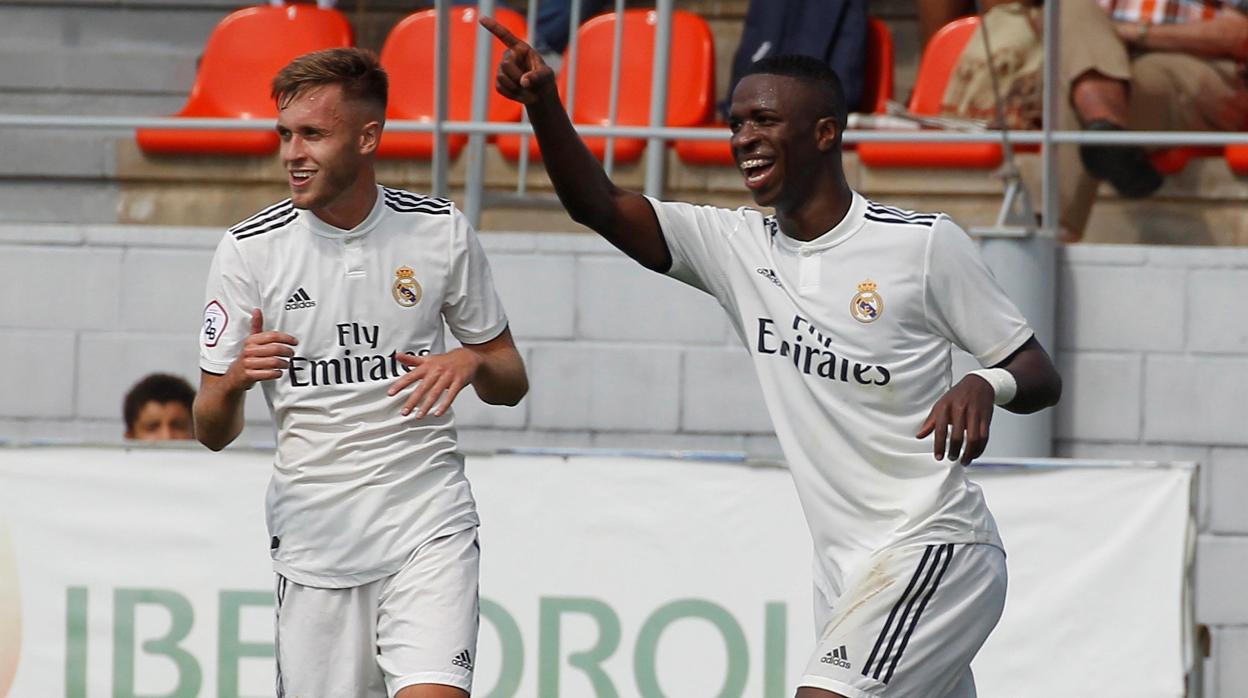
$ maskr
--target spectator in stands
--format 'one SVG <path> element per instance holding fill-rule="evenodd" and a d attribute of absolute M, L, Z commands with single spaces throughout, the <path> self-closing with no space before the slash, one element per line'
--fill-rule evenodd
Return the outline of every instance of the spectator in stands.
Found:
<path fill-rule="evenodd" d="M 732 90 L 755 62 L 772 55 L 805 55 L 821 60 L 830 66 L 841 81 L 848 104 L 854 107 L 861 103 L 866 65 L 867 9 L 865 0 L 750 0 L 744 24 L 744 31 L 733 61 L 731 78 L 724 102 L 720 102 L 720 111 L 726 118 Z"/>
<path fill-rule="evenodd" d="M 544 54 L 558 56 L 565 50 L 569 42 L 569 33 L 573 0 L 540 0 L 538 7 L 537 30 L 535 37 L 535 46 Z M 614 3 L 609 0 L 582 0 L 579 17 L 582 22 L 600 13 L 612 9 Z"/>
<path fill-rule="evenodd" d="M 572 8 L 573 0 L 539 0 L 537 12 L 537 23 L 533 44 L 553 68 L 557 71 L 562 61 L 562 54 L 569 43 Z M 613 0 L 581 0 L 579 17 L 582 22 L 602 12 L 610 11 L 614 6 Z M 455 0 L 454 5 L 477 5 L 477 0 Z M 496 6 L 507 6 L 506 2 L 496 2 Z"/>
<path fill-rule="evenodd" d="M 126 393 L 123 404 L 123 414 L 126 428 L 125 439 L 154 441 L 194 439 L 192 413 L 195 391 L 187 381 L 178 376 L 154 372 L 139 381 Z"/>
<path fill-rule="evenodd" d="M 1244 62 L 1248 55 L 1248 0 L 1064 0 L 1061 5 L 1060 129 L 1101 131 L 1150 130 L 1233 131 L 1248 127 L 1248 87 L 1245 83 Z M 1027 128 L 1039 127 L 1042 59 L 1040 9 L 1016 2 L 997 5 L 984 16 L 999 76 L 1006 73 L 1001 84 L 1009 125 Z M 1062 149 L 1062 171 L 1079 173 L 1062 179 L 1062 224 L 1069 239 L 1082 236 L 1100 179 L 1110 182 L 1122 197 L 1147 198 L 1163 184 L 1143 146 L 1086 146 Z M 946 113 L 978 117 L 990 112 L 993 98 L 982 41 L 977 34 L 967 46 L 945 96 Z"/>

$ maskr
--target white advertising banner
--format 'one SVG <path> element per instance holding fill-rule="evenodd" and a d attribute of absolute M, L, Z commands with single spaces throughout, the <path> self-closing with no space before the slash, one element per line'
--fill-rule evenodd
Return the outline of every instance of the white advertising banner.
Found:
<path fill-rule="evenodd" d="M 470 457 L 467 465 L 482 517 L 482 620 L 474 695 L 488 697 L 782 698 L 793 695 L 795 681 L 813 649 L 809 536 L 786 470 L 732 463 L 636 457 L 507 455 Z M 271 457 L 257 452 L 44 447 L 0 449 L 0 698 L 128 698 L 273 696 L 272 581 L 262 509 Z M 973 666 L 982 698 L 1027 698 L 1031 696 L 1181 697 L 1191 602 L 1185 583 L 1190 551 L 1192 467 L 1047 463 L 1036 466 L 976 468 L 1010 555 L 1010 588 L 1004 618 Z"/>

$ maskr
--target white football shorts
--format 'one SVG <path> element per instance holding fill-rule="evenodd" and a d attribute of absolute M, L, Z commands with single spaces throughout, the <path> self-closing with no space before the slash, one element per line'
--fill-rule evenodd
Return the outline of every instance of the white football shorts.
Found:
<path fill-rule="evenodd" d="M 277 698 L 335 698 L 341 696 L 384 698 L 395 695 L 401 688 L 416 684 L 444 684 L 471 691 L 479 621 L 479 550 L 476 527 L 427 542 L 396 573 L 364 585 L 337 590 L 303 586 L 277 575 L 275 651 L 277 660 Z"/>
<path fill-rule="evenodd" d="M 1008 581 L 1003 551 L 987 544 L 932 544 L 895 547 L 878 552 L 846 580 L 845 592 L 832 601 L 815 589 L 816 627 L 820 629 L 819 642 L 799 684 L 834 692 L 850 698 L 974 698 L 976 694 L 970 663 L 1002 615 Z"/>

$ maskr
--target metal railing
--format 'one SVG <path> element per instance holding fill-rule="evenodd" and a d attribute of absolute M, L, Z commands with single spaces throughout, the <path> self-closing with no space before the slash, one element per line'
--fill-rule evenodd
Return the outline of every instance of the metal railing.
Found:
<path fill-rule="evenodd" d="M 436 37 L 435 118 L 431 121 L 388 121 L 387 132 L 432 132 L 435 143 L 432 160 L 432 194 L 445 197 L 449 189 L 447 135 L 468 134 L 464 209 L 475 226 L 487 201 L 484 183 L 486 137 L 503 134 L 521 134 L 517 184 L 511 197 L 495 197 L 503 201 L 525 199 L 530 159 L 528 141 L 533 135 L 525 114 L 517 123 L 487 122 L 487 107 L 496 67 L 490 63 L 493 36 L 478 26 L 473 81 L 472 121 L 449 121 L 448 112 L 450 1 L 434 0 L 438 17 Z M 616 121 L 619 109 L 623 22 L 615 22 L 608 125 L 576 125 L 580 135 L 607 137 L 604 165 L 609 177 L 615 168 L 615 138 L 646 138 L 644 193 L 657 197 L 663 195 L 667 143 L 676 140 L 720 140 L 729 137 L 726 129 L 664 127 L 667 105 L 673 0 L 655 0 L 656 33 L 651 82 L 649 126 L 619 126 Z M 1212 132 L 1108 132 L 1056 131 L 1059 27 L 1057 2 L 1045 4 L 1044 63 L 1044 126 L 1037 131 L 1012 131 L 1007 135 L 1010 144 L 1186 145 L 1248 144 L 1248 133 Z M 0 128 L 95 129 L 123 131 L 139 128 L 181 129 L 270 130 L 274 120 L 136 117 L 0 115 Z M 847 129 L 844 143 L 891 142 L 914 143 L 988 143 L 1002 140 L 1000 131 L 967 132 L 947 131 L 881 131 Z M 1054 147 L 1041 147 L 1042 196 L 1040 210 L 1045 231 L 1051 234 L 1056 224 L 1058 171 Z M 565 104 L 571 114 L 576 103 L 577 30 L 581 23 L 581 0 L 571 1 L 568 50 L 562 69 L 568 71 Z M 536 30 L 540 0 L 528 2 L 527 21 L 531 36 Z M 482 15 L 493 16 L 495 0 L 480 0 L 477 10 Z M 624 12 L 625 0 L 614 0 L 615 13 Z"/>

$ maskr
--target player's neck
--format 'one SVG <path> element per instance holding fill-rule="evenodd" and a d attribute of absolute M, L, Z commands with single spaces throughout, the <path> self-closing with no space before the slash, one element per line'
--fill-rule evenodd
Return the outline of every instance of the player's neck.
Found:
<path fill-rule="evenodd" d="M 313 214 L 322 221 L 341 230 L 351 230 L 364 221 L 372 211 L 378 197 L 375 174 L 371 169 L 361 175 L 346 191 L 325 207 L 311 210 Z"/>
<path fill-rule="evenodd" d="M 845 180 L 842 178 L 825 186 L 816 186 L 812 188 L 812 194 L 806 197 L 804 201 L 793 207 L 777 208 L 776 214 L 782 233 L 795 240 L 806 242 L 816 239 L 840 224 L 848 213 L 852 203 L 853 193 Z"/>

